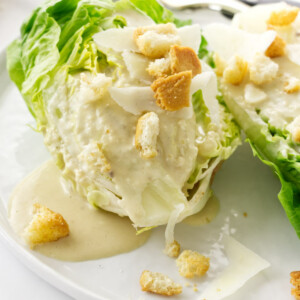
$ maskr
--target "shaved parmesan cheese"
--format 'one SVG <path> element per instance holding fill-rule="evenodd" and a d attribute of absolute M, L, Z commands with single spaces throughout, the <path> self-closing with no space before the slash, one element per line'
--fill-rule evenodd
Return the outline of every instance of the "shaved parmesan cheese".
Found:
<path fill-rule="evenodd" d="M 146 70 L 151 61 L 151 60 L 144 56 L 127 50 L 124 50 L 122 54 L 123 59 L 128 70 L 130 75 L 131 79 L 136 79 L 140 81 L 142 81 L 150 85 L 153 80 L 153 79 Z"/>
<path fill-rule="evenodd" d="M 119 88 L 113 87 L 109 89 L 109 91 L 111 96 L 115 102 L 121 106 L 124 110 L 133 114 L 138 115 L 146 111 L 160 112 L 161 108 L 155 104 L 154 93 L 150 87 L 133 87 Z"/>
<path fill-rule="evenodd" d="M 210 117 L 213 123 L 217 124 L 217 126 L 220 122 L 219 117 L 219 104 L 216 98 L 216 97 L 218 93 L 217 78 L 214 72 L 210 71 L 211 72 L 205 72 L 197 75 L 193 78 L 191 86 L 191 95 L 200 89 L 202 90 L 203 98 L 206 105 L 210 112 Z"/>
<path fill-rule="evenodd" d="M 183 119 L 190 119 L 193 115 L 193 110 L 192 105 L 174 112 L 167 112 L 163 110 L 157 105 L 154 97 L 154 93 L 148 85 L 147 87 L 126 87 L 122 88 L 112 87 L 109 90 L 110 95 L 114 101 L 126 111 L 135 115 L 139 115 L 146 111 L 152 111 L 158 113 L 165 113 L 176 118 Z M 216 75 L 212 71 L 199 74 L 192 79 L 190 90 L 190 96 L 201 88 L 203 95 L 204 101 L 210 112 L 212 121 L 216 124 L 219 124 L 219 115 L 218 102 L 216 98 L 218 92 Z"/>
<path fill-rule="evenodd" d="M 121 88 L 111 87 L 109 90 L 110 95 L 115 102 L 119 105 L 126 111 L 135 115 L 139 115 L 146 111 L 150 111 L 158 113 L 165 113 L 176 118 L 181 119 L 190 119 L 193 115 L 193 110 L 191 106 L 182 109 L 174 112 L 167 112 L 162 109 L 156 104 L 156 100 L 154 97 L 154 93 L 151 88 L 147 86 L 148 87 L 129 87 Z"/>
<path fill-rule="evenodd" d="M 232 294 L 244 285 L 246 282 L 248 280 L 261 271 L 269 267 L 270 265 L 267 261 L 263 259 L 230 236 L 225 235 L 223 238 L 225 252 L 229 261 L 229 265 L 225 269 L 217 278 L 213 280 L 209 286 L 205 289 L 200 298 L 200 299 L 211 300 L 217 300 L 222 299 Z"/>
<path fill-rule="evenodd" d="M 123 28 L 115 28 L 102 31 L 94 35 L 94 40 L 97 45 L 100 49 L 111 49 L 118 52 L 123 52 L 124 50 L 128 50 L 136 52 L 140 52 L 133 39 L 133 34 L 136 28 L 134 27 L 127 27 Z M 182 45 L 193 48 L 197 53 L 200 43 L 200 25 L 193 25 L 191 26 L 185 26 L 178 29 L 178 35 L 181 41 Z"/>
<path fill-rule="evenodd" d="M 300 66 L 300 44 L 291 44 L 286 46 L 287 56 L 290 61 Z"/>
<path fill-rule="evenodd" d="M 196 25 L 186 26 L 182 27 L 178 29 L 178 34 L 180 37 L 182 46 L 191 47 L 197 54 L 199 48 L 201 35 L 200 34 L 201 29 L 199 24 L 194 24 Z"/>
<path fill-rule="evenodd" d="M 209 44 L 212 49 L 217 52 L 220 57 L 225 60 L 229 60 L 233 55 L 233 54 L 239 56 L 248 61 L 252 59 L 256 53 L 265 53 L 265 52 L 274 40 L 276 36 L 276 31 L 270 30 L 260 34 L 249 33 L 233 27 L 227 25 L 214 23 L 209 25 L 204 28 L 203 33 Z"/>
<path fill-rule="evenodd" d="M 155 25 L 155 22 L 149 17 L 137 11 L 132 9 L 130 9 L 122 11 L 121 15 L 126 19 L 127 26 L 130 27 L 148 26 Z M 116 16 L 120 15 L 120 13 L 119 13 L 114 16 Z"/>
<path fill-rule="evenodd" d="M 181 119 L 190 119 L 193 115 L 194 114 L 192 106 L 190 104 L 190 107 L 186 107 L 177 111 L 171 112 L 167 112 L 167 114 L 171 115 L 176 118 Z"/>
<path fill-rule="evenodd" d="M 245 90 L 244 97 L 246 102 L 250 104 L 257 104 L 267 99 L 267 94 L 263 91 L 252 84 L 247 84 L 245 88 Z"/>
<path fill-rule="evenodd" d="M 123 28 L 119 28 L 117 29 L 115 28 L 102 31 L 94 35 L 93 38 L 96 44 L 99 48 L 100 49 L 111 49 L 117 52 L 122 52 L 125 50 L 130 50 L 135 52 L 139 52 L 139 51 L 133 39 L 133 34 L 136 28 L 134 27 L 127 27 Z"/>

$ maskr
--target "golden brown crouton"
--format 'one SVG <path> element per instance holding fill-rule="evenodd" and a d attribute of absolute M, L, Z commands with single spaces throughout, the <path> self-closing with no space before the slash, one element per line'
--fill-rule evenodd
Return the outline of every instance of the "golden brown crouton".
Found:
<path fill-rule="evenodd" d="M 298 92 L 299 90 L 300 92 L 300 80 L 298 78 L 294 77 L 288 77 L 286 81 L 284 83 L 284 91 L 289 94 Z"/>
<path fill-rule="evenodd" d="M 46 207 L 36 203 L 33 206 L 33 216 L 32 220 L 28 226 L 25 230 L 24 236 L 27 242 L 33 247 L 38 244 L 56 241 L 61 238 L 65 237 L 69 235 L 69 227 L 67 223 L 62 216 L 58 213 L 56 213 Z"/>
<path fill-rule="evenodd" d="M 238 85 L 241 84 L 245 77 L 247 73 L 248 68 L 248 64 L 245 60 L 238 56 L 235 56 L 234 58 L 229 61 L 228 65 L 225 69 L 223 73 L 223 77 L 225 81 L 226 82 L 234 85 Z"/>
<path fill-rule="evenodd" d="M 184 47 L 176 45 L 172 45 L 170 49 L 171 70 L 172 74 L 174 74 L 185 71 L 192 71 L 192 75 L 193 77 L 201 73 L 201 65 L 200 60 L 199 60 L 197 55 L 193 49 L 189 47 Z"/>
<path fill-rule="evenodd" d="M 176 262 L 180 275 L 187 278 L 192 278 L 196 276 L 203 276 L 208 270 L 210 266 L 210 258 L 206 257 L 195 251 L 188 250 L 184 250 L 177 259 Z"/>
<path fill-rule="evenodd" d="M 225 69 L 227 64 L 226 63 L 217 53 L 214 53 L 213 59 L 214 59 L 215 64 L 215 68 L 214 70 L 217 76 L 223 76 L 223 73 Z"/>
<path fill-rule="evenodd" d="M 300 271 L 294 271 L 290 273 L 291 278 L 290 281 L 294 288 L 292 288 L 291 294 L 298 300 L 300 300 Z"/>
<path fill-rule="evenodd" d="M 140 52 L 146 56 L 152 58 L 160 58 L 165 56 L 169 51 L 171 46 L 176 44 L 180 44 L 180 37 L 176 33 L 176 28 L 174 24 L 169 23 L 167 24 L 162 24 L 153 26 L 141 27 L 137 28 L 134 32 L 133 38 Z"/>
<path fill-rule="evenodd" d="M 179 256 L 180 250 L 180 244 L 176 241 L 175 240 L 171 243 L 166 244 L 166 246 L 164 252 L 166 254 L 170 257 L 175 258 Z"/>
<path fill-rule="evenodd" d="M 298 14 L 299 10 L 299 8 L 290 6 L 290 8 L 277 11 L 273 11 L 267 21 L 267 25 L 276 26 L 287 26 L 294 22 Z"/>
<path fill-rule="evenodd" d="M 161 24 L 150 26 L 139 27 L 134 31 L 134 35 L 133 37 L 135 41 L 142 35 L 148 31 L 153 31 L 159 34 L 176 34 L 176 26 L 172 23 L 168 23 L 166 24 Z"/>
<path fill-rule="evenodd" d="M 294 129 L 292 135 L 292 140 L 296 143 L 300 143 L 300 127 L 298 127 Z"/>
<path fill-rule="evenodd" d="M 285 55 L 285 48 L 286 44 L 284 40 L 280 37 L 277 35 L 272 43 L 265 52 L 265 55 L 271 58 L 273 58 L 283 56 Z"/>
<path fill-rule="evenodd" d="M 186 71 L 166 77 L 159 78 L 152 83 L 151 88 L 155 92 L 156 104 L 160 106 L 163 110 L 174 111 L 181 109 L 190 105 L 190 88 L 192 77 L 192 71 Z"/>
<path fill-rule="evenodd" d="M 176 295 L 182 293 L 182 286 L 178 284 L 177 284 L 171 279 L 165 275 L 156 272 L 152 272 L 145 270 L 142 274 L 140 278 L 140 284 L 143 291 L 145 291 L 166 296 L 171 296 Z"/>
<path fill-rule="evenodd" d="M 147 69 L 147 72 L 152 76 L 157 78 L 159 77 L 163 77 L 171 75 L 171 71 L 170 60 L 167 56 L 167 58 L 156 59 L 156 60 L 150 63 Z"/>
<path fill-rule="evenodd" d="M 159 119 L 156 113 L 152 112 L 149 112 L 140 117 L 137 124 L 136 129 L 135 140 L 135 144 L 136 148 L 140 151 L 142 157 L 147 159 L 155 157 L 157 154 L 156 145 L 159 132 Z"/>

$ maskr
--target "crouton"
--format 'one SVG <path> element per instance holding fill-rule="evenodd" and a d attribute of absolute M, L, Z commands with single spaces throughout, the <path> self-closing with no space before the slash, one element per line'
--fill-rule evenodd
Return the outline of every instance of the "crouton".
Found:
<path fill-rule="evenodd" d="M 275 11 L 272 12 L 268 20 L 267 21 L 267 25 L 276 26 L 287 26 L 294 22 L 297 17 L 299 10 L 299 8 L 290 6 L 288 9 L 286 9 Z"/>
<path fill-rule="evenodd" d="M 99 169 L 101 173 L 107 173 L 111 171 L 111 166 L 106 157 L 104 154 L 101 144 L 100 144 L 96 141 L 89 143 L 81 153 L 80 152 L 79 159 L 81 160 L 85 163 L 95 166 Z"/>
<path fill-rule="evenodd" d="M 169 23 L 165 24 L 161 24 L 150 26 L 138 27 L 134 32 L 134 33 L 133 37 L 135 41 L 142 35 L 149 31 L 151 31 L 155 32 L 159 34 L 171 34 L 175 35 L 176 33 L 176 26 L 172 23 Z"/>
<path fill-rule="evenodd" d="M 156 60 L 150 63 L 147 69 L 147 71 L 151 76 L 156 77 L 163 77 L 171 75 L 170 59 L 168 57 L 166 58 L 156 59 Z"/>
<path fill-rule="evenodd" d="M 165 110 L 170 111 L 175 111 L 190 106 L 190 88 L 192 77 L 192 71 L 181 72 L 164 78 L 164 77 L 159 78 L 154 81 L 151 86 L 152 89 L 155 93 L 154 97 L 157 99 L 156 104 Z"/>
<path fill-rule="evenodd" d="M 284 40 L 280 37 L 277 35 L 274 40 L 265 52 L 265 55 L 268 57 L 273 58 L 283 56 L 285 55 L 285 48 L 286 44 Z"/>
<path fill-rule="evenodd" d="M 235 56 L 229 60 L 229 62 L 227 66 L 224 70 L 223 75 L 225 82 L 235 85 L 237 85 L 241 84 L 245 77 L 247 73 L 248 68 L 248 64 L 245 60 L 238 56 Z"/>
<path fill-rule="evenodd" d="M 226 63 L 217 53 L 214 53 L 213 58 L 213 59 L 215 63 L 215 68 L 214 70 L 217 76 L 223 76 L 223 73 L 225 69 L 227 64 Z"/>
<path fill-rule="evenodd" d="M 175 240 L 171 243 L 167 243 L 165 248 L 164 253 L 170 257 L 175 258 L 179 256 L 180 250 L 180 244 L 176 241 Z"/>
<path fill-rule="evenodd" d="M 177 45 L 173 45 L 170 49 L 171 70 L 172 74 L 181 73 L 179 72 L 188 71 L 192 71 L 192 75 L 193 77 L 201 73 L 201 63 L 197 55 L 193 49 L 189 47 L 182 47 Z"/>
<path fill-rule="evenodd" d="M 39 244 L 57 241 L 59 239 L 65 237 L 69 235 L 69 227 L 67 223 L 62 216 L 58 213 L 56 213 L 44 206 L 37 203 L 33 204 L 33 218 L 28 226 L 25 230 L 24 235 L 25 239 L 31 247 L 33 247 Z"/>
<path fill-rule="evenodd" d="M 166 275 L 156 272 L 152 272 L 145 270 L 142 274 L 140 278 L 140 283 L 142 290 L 142 291 L 146 291 L 149 292 L 166 296 L 171 296 L 176 295 L 182 293 L 182 286 L 176 283 Z"/>
<path fill-rule="evenodd" d="M 165 56 L 169 51 L 171 46 L 176 44 L 180 44 L 180 37 L 176 33 L 176 29 L 175 25 L 170 23 L 166 24 L 162 24 L 154 26 L 142 27 L 137 28 L 134 32 L 133 38 L 140 52 L 146 56 L 150 58 L 161 58 Z"/>
<path fill-rule="evenodd" d="M 296 129 L 295 127 L 292 133 L 292 138 L 293 142 L 298 143 L 300 143 L 300 127 L 296 127 Z"/>
<path fill-rule="evenodd" d="M 139 150 L 142 157 L 147 159 L 155 157 L 157 154 L 156 145 L 159 132 L 159 119 L 156 113 L 152 112 L 148 112 L 139 118 L 136 128 L 135 141 L 135 147 Z"/>
<path fill-rule="evenodd" d="M 170 49 L 170 53 L 169 57 L 158 59 L 150 63 L 147 70 L 150 75 L 156 77 L 162 77 L 167 76 L 185 71 L 192 71 L 192 76 L 194 76 L 201 73 L 201 63 L 197 56 L 197 55 L 193 49 L 188 47 L 183 47 L 176 45 L 172 45 Z"/>
<path fill-rule="evenodd" d="M 187 278 L 192 278 L 196 276 L 200 277 L 204 275 L 208 270 L 210 266 L 210 258 L 206 257 L 195 251 L 188 250 L 184 250 L 177 259 L 176 262 L 180 275 Z"/>
<path fill-rule="evenodd" d="M 257 53 L 254 57 L 253 61 L 250 64 L 249 70 L 250 76 L 250 80 L 254 83 L 258 85 L 259 85 L 270 82 L 277 76 L 278 70 L 279 69 L 278 65 L 274 62 L 268 57 L 261 53 Z"/>
<path fill-rule="evenodd" d="M 298 300 L 300 300 L 300 271 L 294 271 L 290 273 L 291 278 L 290 281 L 294 288 L 292 288 L 291 294 Z"/>
<path fill-rule="evenodd" d="M 298 78 L 294 77 L 288 77 L 284 82 L 284 92 L 289 93 L 287 94 L 295 93 L 300 91 L 300 80 Z"/>

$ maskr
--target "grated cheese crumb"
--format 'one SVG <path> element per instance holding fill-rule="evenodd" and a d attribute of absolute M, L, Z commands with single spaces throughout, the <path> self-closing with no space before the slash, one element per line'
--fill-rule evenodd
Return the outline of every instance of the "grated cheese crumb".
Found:
<path fill-rule="evenodd" d="M 250 65 L 250 80 L 254 83 L 258 85 L 259 85 L 270 82 L 275 78 L 276 78 L 278 72 L 279 66 L 268 57 L 261 53 L 257 53 L 254 58 Z"/>

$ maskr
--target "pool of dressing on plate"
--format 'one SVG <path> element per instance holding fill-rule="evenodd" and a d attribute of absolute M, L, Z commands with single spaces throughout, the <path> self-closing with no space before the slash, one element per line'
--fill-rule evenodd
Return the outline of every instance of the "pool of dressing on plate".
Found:
<path fill-rule="evenodd" d="M 131 251 L 143 245 L 148 239 L 150 235 L 150 230 L 138 235 L 129 218 L 120 216 L 103 210 L 94 208 L 85 200 L 74 191 L 67 190 L 61 180 L 60 172 L 53 161 L 48 161 L 35 170 L 19 183 L 11 195 L 9 206 L 9 221 L 14 231 L 22 238 L 24 230 L 30 222 L 32 217 L 32 207 L 34 203 L 39 203 L 62 215 L 69 225 L 70 235 L 55 242 L 46 243 L 35 247 L 34 250 L 46 256 L 61 260 L 70 261 L 82 261 L 103 258 Z M 213 196 L 208 202 L 205 208 L 196 215 L 187 218 L 182 222 L 195 226 L 209 223 L 217 214 L 219 207 L 218 201 Z"/>

